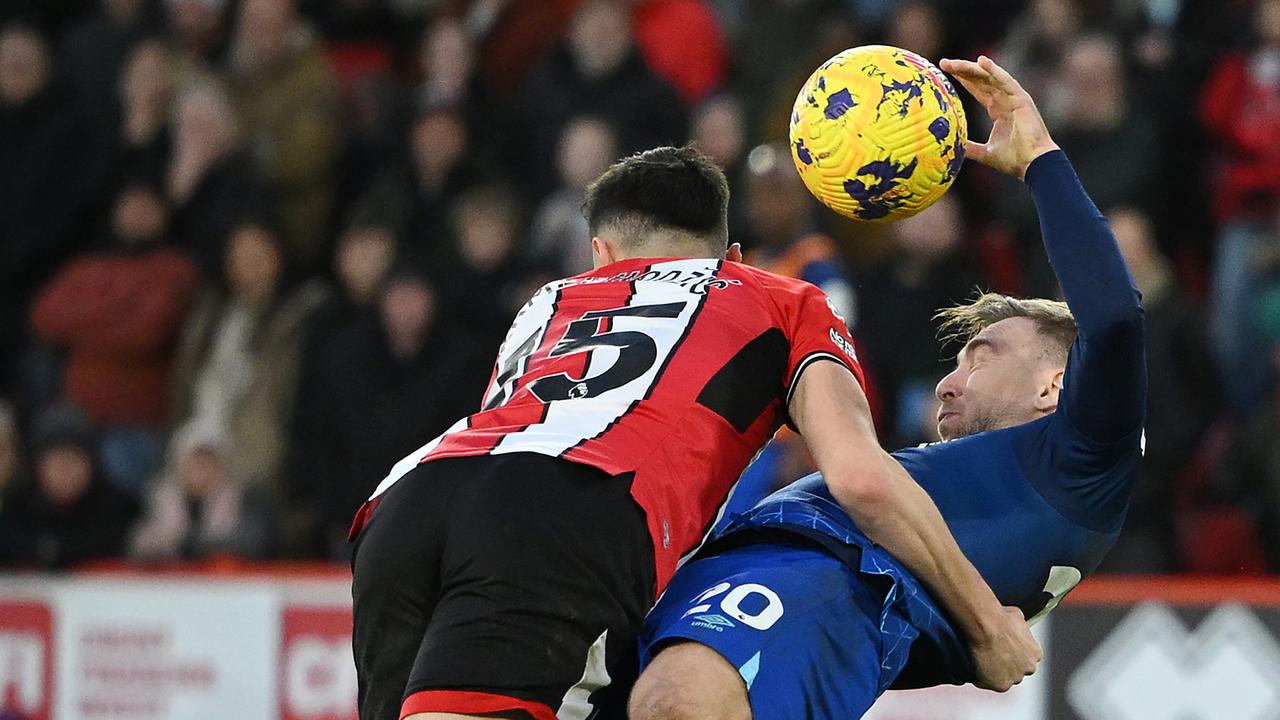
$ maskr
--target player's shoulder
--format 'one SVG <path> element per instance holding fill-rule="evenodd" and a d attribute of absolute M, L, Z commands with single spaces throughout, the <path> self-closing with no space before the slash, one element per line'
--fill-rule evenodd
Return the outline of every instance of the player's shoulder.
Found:
<path fill-rule="evenodd" d="M 742 263 L 725 262 L 721 272 L 721 276 L 738 278 L 747 283 L 782 301 L 798 301 L 810 296 L 823 296 L 822 290 L 810 282 L 794 277 L 790 277 Z"/>

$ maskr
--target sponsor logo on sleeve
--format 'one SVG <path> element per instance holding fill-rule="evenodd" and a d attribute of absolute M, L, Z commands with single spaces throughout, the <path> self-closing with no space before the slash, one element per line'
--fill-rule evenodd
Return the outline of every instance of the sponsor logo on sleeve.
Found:
<path fill-rule="evenodd" d="M 846 355 L 855 362 L 859 361 L 852 343 L 848 340 L 839 332 L 835 328 L 831 328 L 829 332 L 830 338 L 835 345 Z"/>

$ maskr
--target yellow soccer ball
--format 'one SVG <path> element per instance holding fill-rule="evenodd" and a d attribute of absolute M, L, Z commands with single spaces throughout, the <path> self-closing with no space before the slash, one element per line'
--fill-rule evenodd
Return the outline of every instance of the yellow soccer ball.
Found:
<path fill-rule="evenodd" d="M 879 44 L 852 48 L 829 59 L 814 72 L 799 93 L 789 122 L 792 157 L 807 188 L 825 205 L 846 217 L 868 221 L 890 221 L 912 216 L 935 202 L 951 186 L 963 162 L 967 125 L 963 109 L 952 84 L 931 62 L 909 51 Z"/>

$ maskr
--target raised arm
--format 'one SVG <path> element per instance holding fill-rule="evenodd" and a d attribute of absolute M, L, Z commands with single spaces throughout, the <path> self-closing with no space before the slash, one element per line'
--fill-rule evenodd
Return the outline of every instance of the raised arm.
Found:
<path fill-rule="evenodd" d="M 834 498 L 865 533 L 907 566 L 951 613 L 969 641 L 981 687 L 1003 691 L 1033 672 L 1043 653 L 1025 624 L 1021 610 L 1003 607 L 971 563 L 965 558 L 932 500 L 878 444 L 865 396 L 850 371 L 836 362 L 814 362 L 797 378 L 789 405 L 792 418 L 812 452 Z"/>
<path fill-rule="evenodd" d="M 1072 427 L 1089 439 L 1104 443 L 1126 438 L 1139 429 L 1145 416 L 1146 379 L 1142 301 L 1107 223 L 1081 185 L 1067 157 L 1052 140 L 1031 97 L 1009 73 L 988 58 L 980 57 L 977 62 L 943 59 L 941 68 L 953 74 L 988 109 L 994 124 L 988 142 L 967 144 L 968 157 L 1026 181 L 1034 197 L 1047 254 L 1080 331 L 1068 361 L 1060 409 Z"/>

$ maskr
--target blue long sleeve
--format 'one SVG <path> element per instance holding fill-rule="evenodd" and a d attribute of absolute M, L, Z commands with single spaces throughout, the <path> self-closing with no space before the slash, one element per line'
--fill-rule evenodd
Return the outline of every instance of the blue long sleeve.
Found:
<path fill-rule="evenodd" d="M 1038 157 L 1025 174 L 1038 211 L 1043 241 L 1067 303 L 1076 319 L 1079 331 L 1068 362 L 1060 408 L 1073 428 L 1094 442 L 1112 442 L 1129 436 L 1142 425 L 1145 415 L 1147 382 L 1141 297 L 1105 219 L 1085 191 L 1065 154 L 1059 150 Z"/>

